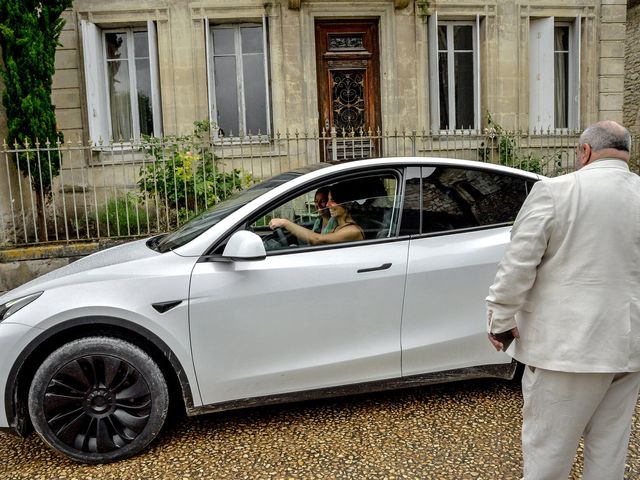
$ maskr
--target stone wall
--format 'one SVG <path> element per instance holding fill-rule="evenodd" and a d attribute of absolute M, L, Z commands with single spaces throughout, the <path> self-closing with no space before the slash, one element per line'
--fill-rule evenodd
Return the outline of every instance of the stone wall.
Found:
<path fill-rule="evenodd" d="M 64 132 L 66 142 L 77 142 L 83 140 L 83 123 L 81 101 L 84 101 L 84 90 L 81 86 L 82 78 L 80 74 L 79 43 L 77 23 L 75 12 L 68 10 L 62 14 L 65 24 L 60 36 L 60 45 L 57 49 L 55 63 L 56 69 L 52 81 L 52 102 L 56 107 L 57 128 Z"/>
<path fill-rule="evenodd" d="M 486 127 L 486 111 L 491 112 L 498 123 L 513 129 L 528 129 L 529 81 L 528 61 L 529 19 L 551 16 L 561 19 L 571 17 L 582 18 L 581 127 L 603 117 L 622 121 L 626 0 L 570 0 L 561 8 L 540 0 L 509 2 L 449 0 L 428 2 L 428 9 L 417 9 L 415 1 L 300 1 L 277 0 L 267 3 L 257 0 L 240 0 L 231 8 L 224 0 L 182 1 L 143 0 L 136 3 L 119 0 L 106 3 L 102 0 L 76 0 L 72 10 L 65 12 L 66 24 L 56 64 L 58 70 L 54 79 L 54 97 L 62 130 L 69 139 L 87 138 L 85 97 L 80 20 L 88 20 L 103 28 L 127 23 L 138 25 L 153 19 L 157 26 L 163 126 L 166 134 L 190 133 L 194 121 L 208 118 L 207 80 L 203 21 L 215 22 L 257 20 L 266 14 L 269 24 L 272 121 L 274 131 L 298 130 L 317 130 L 319 124 L 315 52 L 314 23 L 316 18 L 355 18 L 374 15 L 379 18 L 380 62 L 380 104 L 383 130 L 430 127 L 427 14 L 437 13 L 439 19 L 475 21 L 477 14 L 480 20 L 480 69 L 482 77 L 481 121 Z"/>
<path fill-rule="evenodd" d="M 0 294 L 17 287 L 31 280 L 70 263 L 82 257 L 110 247 L 123 242 L 107 241 L 98 242 L 80 242 L 71 244 L 47 245 L 0 250 Z"/>
<path fill-rule="evenodd" d="M 627 22 L 627 31 L 625 59 L 626 63 L 625 86 L 625 95 L 623 112 L 624 118 L 623 117 L 624 124 L 631 132 L 636 134 L 640 133 L 640 55 L 639 51 L 640 39 L 640 1 L 628 1 Z"/>

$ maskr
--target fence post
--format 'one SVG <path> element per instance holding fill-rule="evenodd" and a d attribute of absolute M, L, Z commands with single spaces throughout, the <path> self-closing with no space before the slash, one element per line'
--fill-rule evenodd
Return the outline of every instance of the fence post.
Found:
<path fill-rule="evenodd" d="M 332 126 L 330 132 L 331 136 L 332 150 L 332 159 L 335 163 L 337 160 L 337 137 L 336 130 L 335 126 Z"/>
<path fill-rule="evenodd" d="M 415 157 L 416 155 L 417 149 L 416 145 L 417 141 L 417 130 L 412 130 L 411 136 L 412 150 L 412 156 Z"/>

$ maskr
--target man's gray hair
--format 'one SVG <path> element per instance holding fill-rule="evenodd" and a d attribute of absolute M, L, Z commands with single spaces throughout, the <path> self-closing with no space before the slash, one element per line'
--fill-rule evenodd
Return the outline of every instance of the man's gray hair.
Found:
<path fill-rule="evenodd" d="M 602 121 L 594 124 L 587 128 L 582 134 L 579 140 L 580 144 L 589 144 L 594 153 L 608 148 L 629 152 L 631 145 L 631 138 L 628 130 L 618 123 L 611 121 Z"/>

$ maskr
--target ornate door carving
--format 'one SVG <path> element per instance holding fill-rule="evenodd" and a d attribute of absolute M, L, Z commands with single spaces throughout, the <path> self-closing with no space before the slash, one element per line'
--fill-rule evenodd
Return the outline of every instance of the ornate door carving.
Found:
<path fill-rule="evenodd" d="M 373 19 L 351 19 L 347 20 L 316 20 L 316 43 L 320 131 L 329 137 L 331 127 L 336 129 L 337 139 L 322 141 L 321 154 L 325 161 L 375 157 L 380 153 L 378 142 L 369 137 L 370 132 L 374 137 L 380 125 L 380 111 L 378 33 L 378 21 Z"/>

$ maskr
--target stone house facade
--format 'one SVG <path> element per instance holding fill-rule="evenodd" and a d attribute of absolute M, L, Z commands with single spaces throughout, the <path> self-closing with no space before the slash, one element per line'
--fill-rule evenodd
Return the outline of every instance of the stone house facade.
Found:
<path fill-rule="evenodd" d="M 231 136 L 240 131 L 269 133 L 294 128 L 313 131 L 325 126 L 361 126 L 391 130 L 402 127 L 454 130 L 485 127 L 487 111 L 506 129 L 578 129 L 600 117 L 623 121 L 626 2 L 622 0 L 572 0 L 559 5 L 543 1 L 456 1 L 386 0 L 370 1 L 242 0 L 231 3 L 218 0 L 181 1 L 165 0 L 119 1 L 75 0 L 73 10 L 65 12 L 66 24 L 57 58 L 53 97 L 60 126 L 70 140 L 137 136 L 141 133 L 188 133 L 196 120 L 212 119 Z M 340 97 L 346 93 L 358 96 L 355 108 L 346 108 Z"/>
<path fill-rule="evenodd" d="M 640 0 L 628 0 L 627 23 L 626 50 L 625 98 L 624 99 L 623 118 L 624 124 L 629 129 L 631 133 L 636 135 L 640 134 L 640 50 L 638 46 L 640 45 Z"/>
<path fill-rule="evenodd" d="M 563 132 L 578 130 L 598 119 L 623 120 L 627 4 L 625 0 L 568 0 L 562 4 L 540 0 L 239 0 L 232 2 L 220 0 L 77 0 L 64 15 L 66 22 L 57 54 L 53 96 L 59 126 L 68 141 L 99 144 L 140 139 L 141 135 L 177 135 L 192 132 L 194 121 L 211 120 L 220 128 L 215 135 L 230 138 L 249 132 L 269 137 L 288 130 L 319 132 L 326 128 L 392 131 L 399 129 L 452 133 L 483 130 L 490 118 L 509 130 Z M 10 201 L 4 183 L 0 180 L 0 210 Z M 89 155 L 71 155 L 71 161 L 79 165 L 93 161 Z M 0 112 L 0 138 L 7 132 Z"/>

